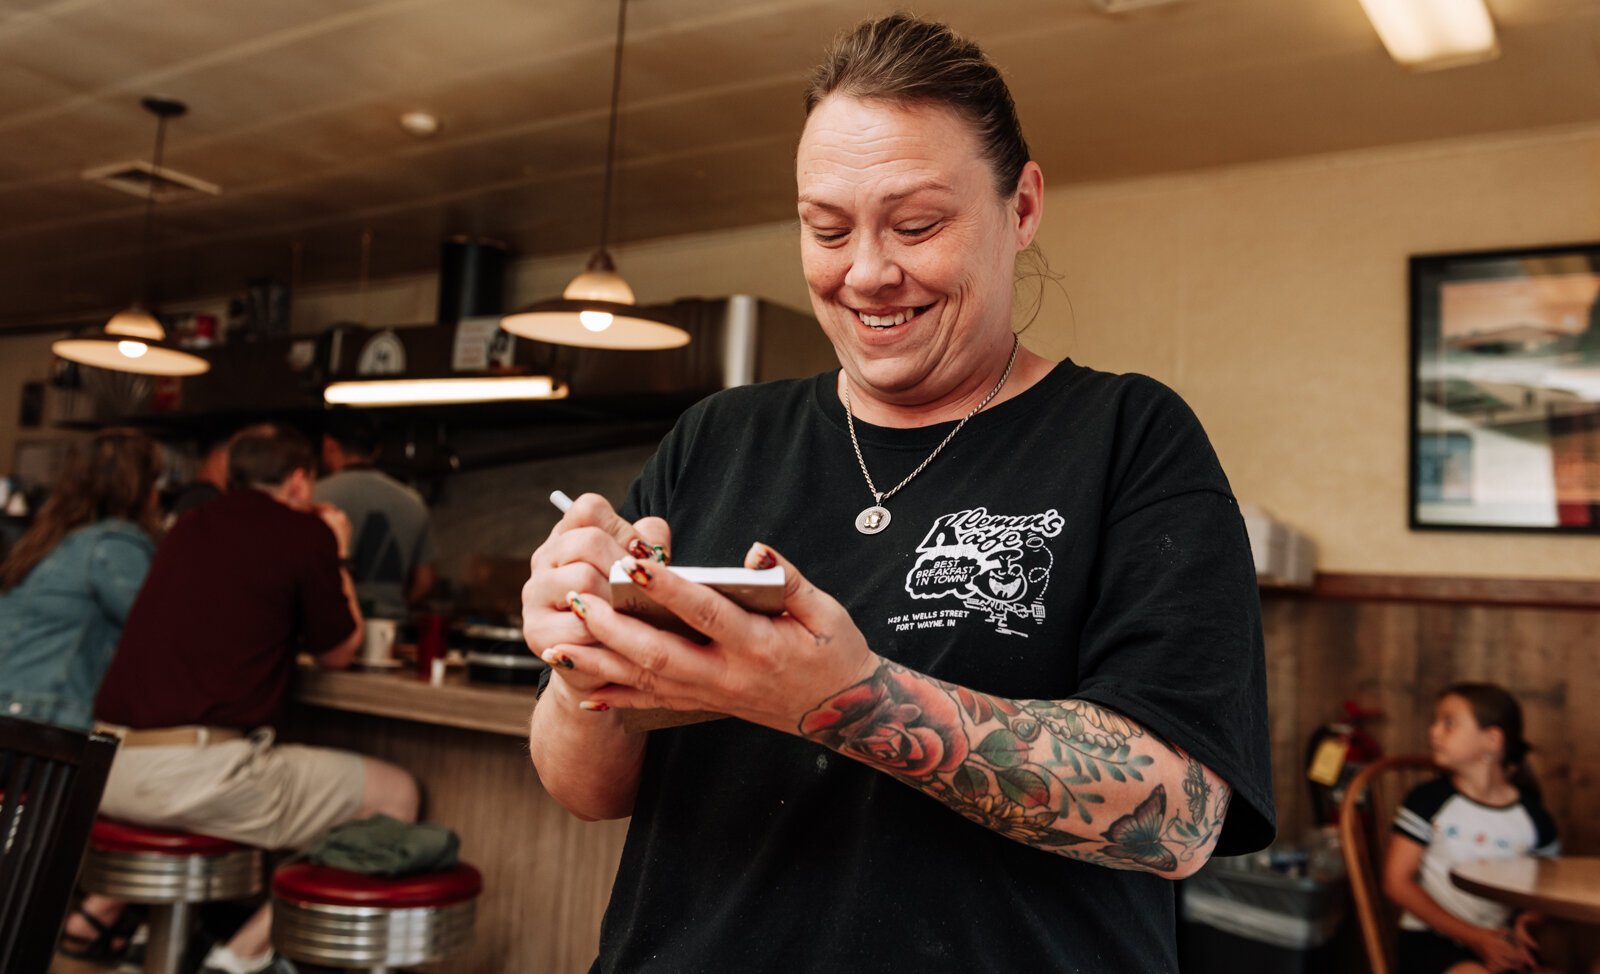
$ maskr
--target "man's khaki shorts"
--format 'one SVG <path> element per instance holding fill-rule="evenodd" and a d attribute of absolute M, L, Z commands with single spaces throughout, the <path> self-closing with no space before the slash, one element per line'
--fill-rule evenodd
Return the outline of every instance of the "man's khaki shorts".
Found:
<path fill-rule="evenodd" d="M 354 753 L 296 745 L 274 746 L 274 731 L 262 727 L 245 738 L 206 745 L 121 747 L 114 760 L 100 807 L 101 814 L 136 824 L 197 832 L 267 849 L 301 848 L 324 829 L 355 818 L 362 805 L 365 771 L 362 759 Z"/>

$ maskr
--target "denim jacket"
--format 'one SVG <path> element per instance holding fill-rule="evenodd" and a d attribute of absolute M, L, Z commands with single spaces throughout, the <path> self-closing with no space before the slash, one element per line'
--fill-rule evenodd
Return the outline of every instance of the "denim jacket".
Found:
<path fill-rule="evenodd" d="M 71 531 L 16 587 L 0 595 L 0 714 L 81 729 L 90 728 L 95 694 L 113 656 L 123 624 L 148 571 L 155 545 L 142 529 L 128 521 L 111 518 Z"/>

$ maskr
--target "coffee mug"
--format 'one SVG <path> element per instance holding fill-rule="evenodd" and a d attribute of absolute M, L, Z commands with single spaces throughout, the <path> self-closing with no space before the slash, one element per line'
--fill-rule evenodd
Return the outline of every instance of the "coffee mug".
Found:
<path fill-rule="evenodd" d="M 370 664 L 385 664 L 392 661 L 397 631 L 397 621 L 389 619 L 367 619 L 365 625 L 361 661 Z"/>

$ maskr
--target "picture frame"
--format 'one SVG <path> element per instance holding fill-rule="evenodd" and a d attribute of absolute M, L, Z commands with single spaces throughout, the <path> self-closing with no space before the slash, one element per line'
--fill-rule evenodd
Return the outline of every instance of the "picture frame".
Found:
<path fill-rule="evenodd" d="M 1409 260 L 1410 319 L 1408 463 L 1409 525 L 1413 530 L 1465 530 L 1600 534 L 1600 242 L 1519 249 L 1416 255 Z"/>

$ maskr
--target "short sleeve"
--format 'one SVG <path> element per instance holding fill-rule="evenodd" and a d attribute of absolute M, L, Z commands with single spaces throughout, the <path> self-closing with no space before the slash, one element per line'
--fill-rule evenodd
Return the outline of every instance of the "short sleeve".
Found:
<path fill-rule="evenodd" d="M 89 577 L 95 599 L 107 615 L 120 625 L 125 621 L 148 573 L 152 557 L 152 543 L 142 535 L 136 537 L 119 533 L 106 533 L 95 542 L 90 555 Z"/>
<path fill-rule="evenodd" d="M 336 540 L 331 529 L 318 518 L 307 526 L 304 555 L 297 579 L 297 594 L 305 648 L 314 655 L 325 653 L 349 637 L 357 624 L 352 614 L 343 587 Z"/>
<path fill-rule="evenodd" d="M 1554 819 L 1542 805 L 1534 802 L 1528 804 L 1528 811 L 1535 827 L 1536 838 L 1534 847 L 1530 850 L 1529 854 L 1536 857 L 1550 858 L 1561 854 L 1561 845 Z"/>
<path fill-rule="evenodd" d="M 1275 835 L 1259 592 L 1242 519 L 1214 453 L 1198 421 L 1177 396 L 1149 379 L 1127 396 L 1117 427 L 1119 457 L 1113 464 L 1098 562 L 1091 582 L 1092 604 L 1080 646 L 1078 696 L 1132 718 L 1161 739 L 1183 749 L 1227 782 L 1234 794 L 1216 851 L 1218 855 L 1237 855 L 1267 846 Z"/>
<path fill-rule="evenodd" d="M 1438 778 L 1414 787 L 1407 795 L 1396 811 L 1392 831 L 1425 846 L 1430 844 L 1433 832 L 1433 822 L 1454 790 L 1447 779 Z"/>

